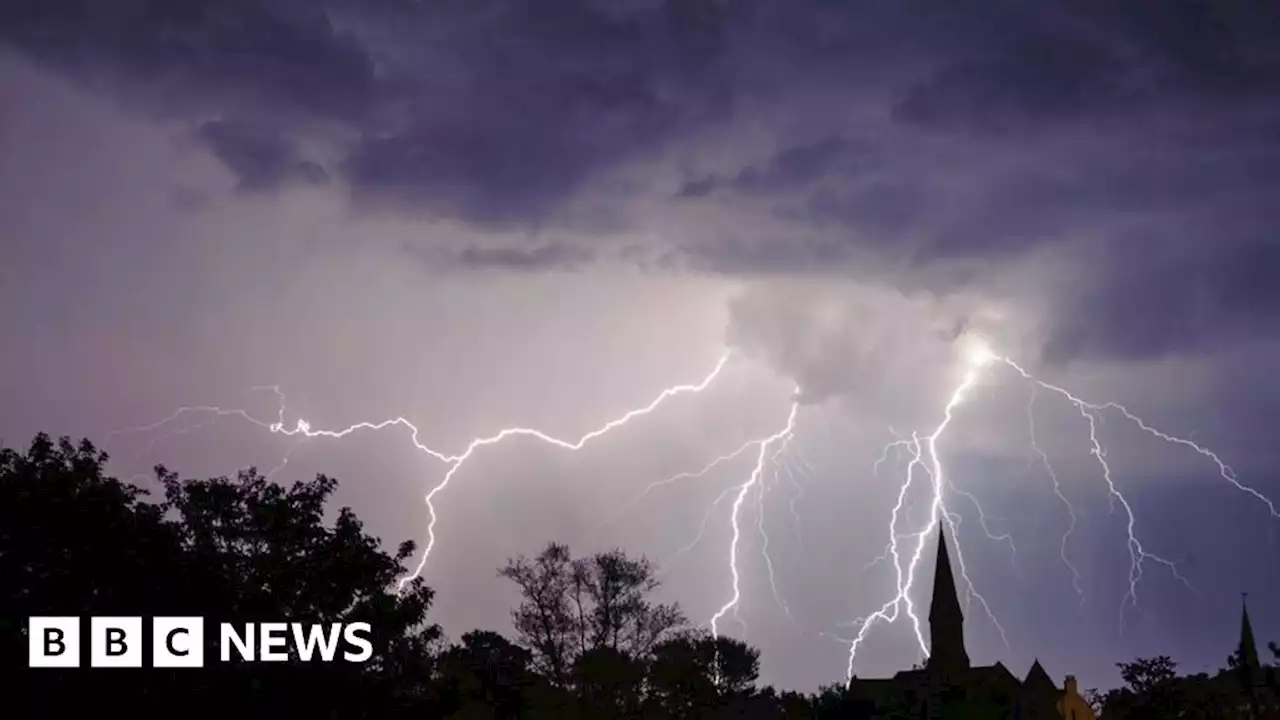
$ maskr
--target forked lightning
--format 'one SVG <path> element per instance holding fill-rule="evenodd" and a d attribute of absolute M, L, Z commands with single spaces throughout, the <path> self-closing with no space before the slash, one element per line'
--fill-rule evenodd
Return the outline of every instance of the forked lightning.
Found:
<path fill-rule="evenodd" d="M 418 428 L 403 416 L 377 422 L 360 422 L 339 430 L 316 430 L 305 420 L 299 419 L 293 428 L 286 427 L 284 420 L 286 411 L 284 395 L 277 386 L 267 386 L 257 389 L 271 389 L 280 400 L 277 421 L 270 423 L 260 420 L 241 409 L 226 409 L 210 405 L 181 407 L 164 420 L 144 426 L 114 431 L 107 436 L 156 430 L 185 414 L 198 413 L 240 417 L 273 433 L 306 438 L 342 438 L 359 430 L 378 430 L 397 425 L 409 428 L 413 445 L 420 451 L 445 464 L 447 469 L 442 480 L 429 490 L 425 497 L 429 517 L 426 545 L 414 570 L 397 582 L 399 588 L 421 574 L 436 542 L 435 527 L 437 520 L 435 497 L 446 488 L 457 473 L 479 448 L 498 443 L 508 438 L 521 436 L 530 437 L 566 450 L 577 451 L 588 443 L 637 418 L 651 413 L 673 396 L 703 392 L 720 375 L 730 358 L 730 353 L 722 356 L 709 374 L 700 383 L 676 385 L 664 390 L 646 406 L 632 410 L 573 441 L 559 439 L 536 429 L 521 427 L 505 428 L 492 435 L 473 439 L 461 454 L 450 455 L 434 449 L 420 441 Z M 287 457 L 272 473 L 278 471 L 287 461 Z"/>
<path fill-rule="evenodd" d="M 904 613 L 910 620 L 921 654 L 929 652 L 913 597 L 921 557 L 927 540 L 941 521 L 951 526 L 958 567 L 971 601 L 977 599 L 993 625 L 1004 639 L 1004 630 L 970 578 L 956 530 L 961 518 L 946 503 L 949 494 L 966 495 L 977 507 L 979 523 L 989 538 L 1007 543 L 1017 553 L 1008 534 L 998 535 L 988 529 L 986 517 L 976 498 L 951 486 L 939 448 L 957 413 L 979 380 L 999 366 L 1011 368 L 1019 378 L 1032 384 L 1032 404 L 1042 390 L 1067 400 L 1080 414 L 1087 432 L 1089 451 L 1099 466 L 1111 503 L 1118 504 L 1126 514 L 1127 547 L 1130 555 L 1129 586 L 1120 608 L 1122 622 L 1125 609 L 1136 604 L 1146 563 L 1156 563 L 1189 585 L 1175 563 L 1145 549 L 1136 530 L 1135 511 L 1116 484 L 1098 433 L 1098 420 L 1105 413 L 1115 413 L 1161 441 L 1191 449 L 1214 463 L 1221 478 L 1264 503 L 1272 518 L 1280 518 L 1275 504 L 1257 490 L 1238 480 L 1236 473 L 1215 453 L 1192 441 L 1160 431 L 1118 403 L 1091 403 L 1056 385 L 1039 380 L 1012 359 L 994 353 L 985 342 L 966 337 L 964 373 L 943 407 L 939 422 L 928 435 L 913 433 L 889 444 L 874 466 L 877 471 L 891 450 L 907 451 L 908 462 L 888 519 L 888 546 L 879 561 L 891 561 L 894 574 L 894 596 L 866 618 L 856 621 L 857 636 L 849 640 L 847 674 L 853 676 L 856 653 L 877 622 L 893 623 Z M 300 418 L 291 428 L 285 423 L 285 396 L 278 386 L 267 386 L 279 399 L 279 410 L 274 423 L 257 419 L 244 410 L 216 406 L 183 406 L 159 423 L 112 432 L 113 435 L 157 430 L 187 414 L 207 414 L 218 417 L 238 416 L 272 433 L 296 438 L 342 438 L 359 430 L 380 430 L 396 425 L 408 428 L 413 446 L 445 465 L 444 477 L 425 496 L 429 516 L 426 545 L 414 570 L 399 580 L 399 587 L 420 575 L 436 543 L 437 498 L 478 449 L 524 435 L 570 452 L 642 416 L 652 413 L 667 400 L 707 389 L 720 376 L 731 356 L 725 353 L 700 383 L 669 386 L 647 405 L 634 409 L 575 440 L 562 440 L 534 428 L 511 427 L 472 440 L 460 454 L 442 453 L 419 440 L 419 428 L 402 416 L 378 422 L 360 422 L 339 430 L 316 429 Z M 729 519 L 732 533 L 728 547 L 727 574 L 731 582 L 728 600 L 708 620 L 713 634 L 727 615 L 738 616 L 742 594 L 740 569 L 743 509 L 754 492 L 760 514 L 756 525 L 762 537 L 761 552 L 775 602 L 790 619 L 790 611 L 777 585 L 763 518 L 766 477 L 772 462 L 775 480 L 785 470 L 798 494 L 789 499 L 792 517 L 798 522 L 795 500 L 798 497 L 799 485 L 795 483 L 793 464 L 779 465 L 779 458 L 788 452 L 795 435 L 800 404 L 793 399 L 784 425 L 777 432 L 747 441 L 735 450 L 714 459 L 700 471 L 684 472 L 651 484 L 615 517 L 655 489 L 682 480 L 703 478 L 719 466 L 749 454 L 754 459 L 746 478 L 727 488 L 710 506 L 694 540 L 677 552 L 678 557 L 701 539 L 712 513 L 724 498 L 734 497 Z M 1027 405 L 1032 447 L 1053 484 L 1053 491 L 1070 514 L 1070 525 L 1061 539 L 1060 556 L 1071 572 L 1073 586 L 1083 603 L 1080 574 L 1068 559 L 1068 543 L 1076 528 L 1076 511 L 1063 492 L 1056 471 L 1036 438 L 1033 404 Z M 924 525 L 908 533 L 899 528 L 906 519 L 908 493 L 919 478 L 927 478 L 930 500 Z M 153 439 L 147 448 L 167 437 L 209 425 L 177 430 Z M 270 475 L 280 471 L 297 445 L 293 445 Z"/>
<path fill-rule="evenodd" d="M 1260 492 L 1240 481 L 1233 470 L 1215 453 L 1186 438 L 1174 436 L 1157 429 L 1121 405 L 1113 402 L 1091 403 L 1058 386 L 1037 379 L 1012 359 L 994 353 L 984 341 L 974 340 L 965 349 L 966 367 L 962 378 L 944 408 L 941 422 L 924 439 L 913 434 L 910 440 L 900 439 L 890 444 L 875 465 L 877 469 L 893 447 L 904 447 L 912 453 L 889 520 L 889 543 L 884 559 L 892 559 L 896 578 L 896 594 L 879 609 L 857 622 L 860 631 L 849 643 L 847 675 L 852 679 L 857 651 L 876 622 L 893 623 L 902 614 L 909 616 L 921 653 L 927 658 L 929 651 L 912 598 L 917 571 L 925 543 L 939 522 L 946 521 L 951 527 L 956 556 L 971 598 L 977 598 L 1003 639 L 1005 632 L 968 576 L 955 527 L 957 517 L 948 508 L 945 497 L 949 488 L 937 446 L 969 391 L 990 367 L 998 364 L 1013 369 L 1019 377 L 1033 384 L 1034 389 L 1047 390 L 1067 400 L 1079 411 L 1086 423 L 1090 452 L 1098 464 L 1112 502 L 1121 505 L 1126 515 L 1127 546 L 1130 555 L 1129 586 L 1120 606 L 1122 624 L 1126 607 L 1137 606 L 1137 591 L 1145 563 L 1154 562 L 1168 569 L 1174 577 L 1191 587 L 1174 562 L 1147 551 L 1137 535 L 1135 511 L 1116 484 L 1096 427 L 1099 414 L 1113 410 L 1147 433 L 1166 442 L 1189 448 L 1214 462 L 1220 476 L 1240 491 L 1254 496 L 1265 505 L 1272 518 L 1280 518 L 1274 503 Z M 931 481 L 931 504 L 928 520 L 920 531 L 904 535 L 898 532 L 899 516 L 905 512 L 905 499 L 919 469 Z M 1058 477 L 1034 435 L 1034 421 L 1032 417 L 1032 446 L 1051 476 L 1056 496 L 1066 505 L 1072 521 L 1060 544 L 1063 561 L 1071 570 L 1075 589 L 1082 599 L 1077 569 L 1067 560 L 1067 542 L 1075 527 L 1076 512 L 1061 490 Z M 904 567 L 899 542 L 914 539 L 916 545 Z"/>

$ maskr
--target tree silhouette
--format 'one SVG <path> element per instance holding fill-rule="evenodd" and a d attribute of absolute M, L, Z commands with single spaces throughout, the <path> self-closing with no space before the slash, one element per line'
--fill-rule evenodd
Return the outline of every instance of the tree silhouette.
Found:
<path fill-rule="evenodd" d="M 1151 658 L 1139 658 L 1130 662 L 1117 663 L 1125 687 L 1108 694 L 1104 703 L 1103 715 L 1112 717 L 1121 716 L 1135 720 L 1155 719 L 1176 716 L 1180 700 L 1180 687 L 1176 670 L 1177 664 L 1168 656 L 1159 656 Z"/>
<path fill-rule="evenodd" d="M 542 679 L 532 671 L 530 652 L 515 645 L 499 634 L 489 631 L 473 631 L 463 635 L 461 644 L 452 646 L 442 654 L 438 663 L 435 681 L 440 698 L 439 707 L 442 715 L 451 718 L 506 718 L 529 717 L 550 708 L 551 692 Z"/>
<path fill-rule="evenodd" d="M 572 674 L 573 687 L 579 700 L 581 717 L 589 718 L 643 718 L 646 667 L 643 660 L 616 648 L 604 645 L 590 648 L 575 659 Z"/>
<path fill-rule="evenodd" d="M 710 707 L 739 705 L 753 694 L 759 670 L 759 652 L 743 642 L 722 636 L 716 637 L 700 632 L 687 632 L 664 641 L 655 648 L 650 666 L 650 717 L 691 718 Z"/>
<path fill-rule="evenodd" d="M 353 672 L 360 675 L 364 685 L 393 691 L 399 696 L 414 700 L 426 693 L 422 688 L 394 687 L 410 671 L 422 672 L 421 681 L 427 681 L 428 653 L 440 636 L 439 627 L 423 624 L 433 593 L 417 578 L 398 593 L 393 592 L 397 579 L 406 572 L 404 563 L 414 552 L 413 542 L 403 542 L 393 557 L 380 551 L 378 539 L 365 535 L 362 524 L 350 508 L 340 508 L 331 528 L 323 523 L 326 499 L 337 489 L 337 481 L 322 475 L 309 482 L 298 482 L 288 489 L 272 483 L 254 469 L 240 472 L 235 479 L 180 480 L 177 475 L 159 467 L 156 472 L 165 490 L 167 507 L 176 513 L 181 548 L 203 577 L 200 614 L 217 621 L 262 622 L 284 619 L 305 623 L 370 622 L 376 654 L 368 666 L 326 665 L 282 668 L 283 672 L 307 685 L 318 681 L 317 673 Z"/>
<path fill-rule="evenodd" d="M 533 561 L 521 556 L 509 561 L 499 574 L 519 585 L 522 601 L 511 613 L 518 640 L 531 651 L 534 668 L 560 687 L 568 685 L 568 674 L 575 652 L 585 642 L 581 619 L 575 619 L 571 611 L 569 596 L 571 590 L 572 562 L 567 546 L 552 543 Z"/>
<path fill-rule="evenodd" d="M 644 558 L 630 559 L 619 549 L 574 560 L 572 567 L 572 597 L 574 610 L 580 626 L 581 652 L 607 647 L 634 658 L 644 658 L 658 641 L 686 622 L 677 605 L 652 603 L 648 596 L 660 586 L 651 562 Z"/>
<path fill-rule="evenodd" d="M 820 688 L 818 692 L 810 701 L 811 717 L 826 720 L 860 720 L 873 717 L 873 702 L 866 698 L 854 696 L 844 684 L 829 684 Z"/>
<path fill-rule="evenodd" d="M 289 662 L 272 665 L 212 662 L 200 671 L 133 670 L 123 675 L 52 670 L 33 674 L 20 689 L 35 696 L 56 697 L 60 688 L 74 687 L 92 690 L 96 702 L 152 703 L 170 707 L 173 702 L 199 703 L 204 710 L 252 705 L 362 717 L 400 706 L 422 706 L 430 701 L 431 648 L 439 641 L 440 629 L 425 622 L 433 594 L 419 579 L 397 594 L 394 584 L 414 546 L 405 542 L 394 556 L 383 553 L 350 509 L 342 508 L 331 526 L 324 523 L 324 505 L 337 483 L 323 476 L 287 489 L 271 483 L 251 468 L 232 479 L 184 480 L 162 468 L 156 470 L 167 500 L 151 504 L 144 490 L 104 474 L 108 457 L 86 440 L 75 446 L 66 437 L 55 443 L 41 433 L 24 453 L 0 449 L 0 592 L 1 638 L 5 672 L 26 669 L 25 617 L 43 615 L 204 616 L 207 622 L 293 621 L 311 623 L 370 622 L 375 656 L 366 664 Z M 206 632 L 206 658 L 219 656 L 217 632 Z"/>
<path fill-rule="evenodd" d="M 1215 674 L 1200 673 L 1178 677 L 1175 664 L 1167 655 L 1118 664 L 1127 686 L 1103 694 L 1103 716 L 1109 719 L 1134 720 L 1175 717 L 1204 720 L 1246 720 L 1280 718 L 1280 703 L 1273 689 L 1263 689 L 1253 692 L 1240 682 L 1237 662 L 1228 661 L 1228 668 L 1221 669 Z M 1273 667 L 1263 667 L 1264 675 L 1274 671 Z"/>
<path fill-rule="evenodd" d="M 575 559 L 566 546 L 552 542 L 537 557 L 516 556 L 498 572 L 518 585 L 522 599 L 511 615 L 519 643 L 530 651 L 532 669 L 545 675 L 556 687 L 573 694 L 577 714 L 586 717 L 699 718 L 725 713 L 735 716 L 783 717 L 783 701 L 774 691 L 758 692 L 755 685 L 759 671 L 759 652 L 743 642 L 690 630 L 678 605 L 655 602 L 650 596 L 659 588 L 651 562 L 630 557 L 619 549 Z M 784 698 L 791 712 L 810 705 L 806 699 L 792 693 Z"/>
<path fill-rule="evenodd" d="M 1131 662 L 1117 663 L 1122 679 L 1131 691 L 1139 695 L 1148 696 L 1169 690 L 1177 676 L 1177 664 L 1168 656 L 1163 655 L 1150 658 L 1140 658 Z"/>
<path fill-rule="evenodd" d="M 656 644 L 686 623 L 677 605 L 654 603 L 649 596 L 659 587 L 651 563 L 644 558 L 633 559 L 616 550 L 574 560 L 566 546 L 552 542 L 535 559 L 521 556 L 511 559 L 498 573 L 518 585 L 522 600 L 511 614 L 519 642 L 533 653 L 534 666 L 563 688 L 571 685 L 571 672 L 578 659 L 592 651 L 606 649 L 644 663 Z M 613 656 L 601 654 L 597 659 Z"/>
<path fill-rule="evenodd" d="M 1082 697 L 1089 705 L 1096 714 L 1101 713 L 1106 699 L 1106 693 L 1100 691 L 1096 688 L 1088 688 L 1082 693 Z"/>
<path fill-rule="evenodd" d="M 163 521 L 164 508 L 143 503 L 144 490 L 101 475 L 108 456 L 98 452 L 87 440 L 75 446 L 66 437 L 56 444 L 43 434 L 35 438 L 24 455 L 7 448 L 0 449 L 0 578 L 0 615 L 5 619 L 4 640 L 25 652 L 25 615 L 66 615 L 126 613 L 157 600 L 166 600 L 177 588 L 163 573 L 180 565 L 177 529 Z"/>

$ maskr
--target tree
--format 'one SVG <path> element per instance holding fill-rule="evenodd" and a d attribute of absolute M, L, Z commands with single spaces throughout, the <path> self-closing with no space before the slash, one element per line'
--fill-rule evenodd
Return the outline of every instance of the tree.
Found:
<path fill-rule="evenodd" d="M 539 679 L 530 669 L 530 652 L 514 645 L 497 633 L 486 631 L 473 631 L 463 635 L 461 644 L 452 646 L 442 654 L 437 667 L 436 683 L 441 696 L 440 709 L 442 715 L 453 718 L 491 717 L 496 718 L 514 718 L 527 716 L 531 707 L 538 703 Z"/>
<path fill-rule="evenodd" d="M 1221 674 L 1216 680 L 1204 672 L 1178 679 L 1178 702 L 1182 717 L 1198 720 L 1224 720 L 1238 715 L 1237 710 L 1243 703 L 1239 688 L 1235 683 L 1221 683 Z"/>
<path fill-rule="evenodd" d="M 572 672 L 572 682 L 580 703 L 580 713 L 583 718 L 644 718 L 643 710 L 646 670 L 643 660 L 607 644 L 587 649 L 575 659 Z"/>
<path fill-rule="evenodd" d="M 1274 697 L 1280 700 L 1280 645 L 1273 641 L 1268 643 L 1268 647 L 1273 656 L 1274 661 L 1267 669 L 1267 685 Z"/>
<path fill-rule="evenodd" d="M 1122 679 L 1130 690 L 1138 695 L 1147 696 L 1169 689 L 1177 677 L 1176 664 L 1169 656 L 1162 655 L 1151 658 L 1139 658 L 1134 661 L 1125 663 L 1117 663 Z"/>
<path fill-rule="evenodd" d="M 608 649 L 633 660 L 646 662 L 654 646 L 686 623 L 677 605 L 656 603 L 649 598 L 659 585 L 650 562 L 644 558 L 633 559 L 616 550 L 574 560 L 565 545 L 551 543 L 535 559 L 519 556 L 508 561 L 498 574 L 518 584 L 522 600 L 511 613 L 519 642 L 533 653 L 533 666 L 562 688 L 571 685 L 573 665 L 588 652 Z"/>
<path fill-rule="evenodd" d="M 779 716 L 785 718 L 811 718 L 815 716 L 813 703 L 810 698 L 801 693 L 794 691 L 784 691 L 777 695 L 777 703 L 779 710 Z M 845 717 L 854 720 L 855 715 L 849 714 Z"/>
<path fill-rule="evenodd" d="M 826 720 L 860 720 L 873 717 L 875 702 L 871 699 L 850 691 L 848 686 L 843 684 L 832 684 L 821 687 L 811 699 L 811 717 Z"/>
<path fill-rule="evenodd" d="M 65 697 L 70 689 L 90 693 L 100 705 L 114 701 L 170 706 L 179 699 L 207 710 L 280 705 L 296 712 L 311 711 L 357 717 L 430 702 L 429 669 L 439 629 L 425 621 L 433 594 L 419 579 L 396 592 L 396 583 L 414 546 L 405 542 L 394 555 L 385 555 L 351 510 L 342 508 L 331 526 L 324 522 L 325 503 L 337 484 L 325 476 L 284 489 L 250 469 L 233 479 L 183 480 L 160 467 L 156 471 L 167 500 L 150 504 L 144 490 L 105 475 L 107 457 L 86 440 L 75 446 L 66 437 L 56 443 L 38 434 L 25 453 L 0 449 L 0 617 L 8 621 L 0 633 L 6 671 L 25 666 L 26 643 L 21 619 L 34 615 L 203 616 L 212 621 L 370 622 L 375 655 L 368 664 L 290 662 L 272 666 L 215 663 L 196 674 L 141 670 L 124 675 L 45 672 L 20 688 L 43 697 Z M 218 633 L 206 632 L 206 657 L 217 652 Z"/>
<path fill-rule="evenodd" d="M 1088 688 L 1083 692 L 1082 697 L 1094 712 L 1096 714 L 1100 714 L 1104 705 L 1106 697 L 1106 693 L 1102 693 L 1096 688 Z"/>
<path fill-rule="evenodd" d="M 678 635 L 659 644 L 654 651 L 649 674 L 651 714 L 674 718 L 695 717 L 700 708 L 729 704 L 747 697 L 754 691 L 759 671 L 759 651 L 743 642 L 726 637 L 692 632 Z"/>
<path fill-rule="evenodd" d="M 163 508 L 142 502 L 146 491 L 102 475 L 108 456 L 97 451 L 87 440 L 75 446 L 65 437 L 56 444 L 45 434 L 37 435 L 24 454 L 7 448 L 0 449 L 0 578 L 0 617 L 5 618 L 4 642 L 21 646 L 21 658 L 6 655 L 5 660 L 25 667 L 25 640 L 22 619 L 30 615 L 86 615 L 96 611 L 125 614 L 167 597 L 174 589 L 166 573 L 177 568 L 180 551 L 175 530 L 163 521 Z"/>
<path fill-rule="evenodd" d="M 534 560 L 521 556 L 509 561 L 498 573 L 519 585 L 522 601 L 512 612 L 512 620 L 520 642 L 531 651 L 534 668 L 560 687 L 566 686 L 575 646 L 583 642 L 583 622 L 571 613 L 569 597 L 572 586 L 572 559 L 566 546 L 552 543 Z"/>
<path fill-rule="evenodd" d="M 1127 686 L 1107 694 L 1102 715 L 1128 718 L 1132 720 L 1161 719 L 1176 716 L 1182 704 L 1182 687 L 1178 680 L 1175 662 L 1168 656 L 1159 656 L 1151 658 L 1139 658 L 1131 662 L 1116 663 Z"/>
<path fill-rule="evenodd" d="M 652 563 L 645 558 L 630 559 L 620 550 L 613 550 L 573 561 L 572 567 L 572 602 L 580 628 L 580 652 L 606 647 L 636 658 L 645 657 L 658 641 L 685 622 L 677 605 L 651 603 L 648 596 L 660 587 Z"/>
<path fill-rule="evenodd" d="M 364 533 L 363 525 L 350 508 L 339 508 L 332 526 L 324 524 L 326 501 L 337 488 L 337 481 L 322 475 L 284 489 L 250 468 L 233 479 L 182 480 L 162 467 L 156 473 L 165 490 L 166 506 L 178 515 L 176 525 L 183 551 L 203 573 L 200 591 L 203 616 L 221 621 L 248 622 L 286 619 L 306 623 L 368 622 L 372 626 L 375 657 L 369 665 L 350 667 L 343 664 L 282 668 L 272 685 L 286 690 L 296 678 L 298 691 L 318 700 L 326 694 L 308 689 L 322 672 L 335 691 L 353 682 L 387 692 L 405 702 L 425 698 L 429 667 L 425 661 L 441 634 L 437 626 L 424 624 L 433 593 L 417 578 L 395 592 L 398 579 L 406 573 L 404 562 L 414 554 L 414 543 L 403 542 L 394 556 L 381 552 L 378 540 Z M 347 672 L 359 677 L 339 679 L 331 676 Z"/>

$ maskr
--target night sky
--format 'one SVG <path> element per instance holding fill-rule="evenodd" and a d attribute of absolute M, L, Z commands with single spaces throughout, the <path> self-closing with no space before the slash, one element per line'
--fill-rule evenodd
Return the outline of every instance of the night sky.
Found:
<path fill-rule="evenodd" d="M 785 429 L 793 398 L 800 402 L 792 439 L 766 446 L 764 471 L 741 495 L 737 560 L 741 602 L 718 626 L 763 650 L 763 681 L 806 691 L 844 678 L 855 623 L 895 597 L 893 565 L 882 560 L 907 459 L 882 450 L 896 439 L 933 434 L 966 371 L 976 375 L 936 446 L 968 575 L 1000 627 L 973 596 L 966 621 L 974 662 L 1002 661 L 1021 676 L 1036 656 L 1056 679 L 1073 672 L 1085 687 L 1116 684 L 1115 661 L 1170 653 L 1190 672 L 1222 667 L 1238 636 L 1240 593 L 1248 590 L 1259 641 L 1280 640 L 1279 522 L 1264 501 L 1231 485 L 1210 457 L 1146 433 L 1113 408 L 1090 414 L 998 362 L 974 369 L 972 349 L 982 345 L 1091 403 L 1119 402 L 1154 428 L 1218 453 L 1241 483 L 1279 500 L 1280 324 L 1280 5 L 1270 2 L 949 2 L 803 0 L 7 0 L 0 12 L 0 440 L 21 448 L 39 431 L 92 438 L 112 454 L 112 472 L 127 479 L 160 462 L 190 477 L 229 474 L 252 464 L 286 482 L 328 473 L 343 482 L 338 494 L 387 542 L 428 539 L 425 495 L 449 467 L 417 450 L 405 425 L 329 439 L 272 434 L 265 423 L 327 431 L 404 416 L 423 443 L 450 455 L 513 424 L 572 440 L 655 400 L 667 386 L 701 383 L 728 348 L 734 355 L 704 392 L 677 395 L 573 452 L 520 436 L 478 449 L 435 499 L 437 541 L 422 573 L 439 594 L 432 615 L 453 638 L 478 625 L 508 632 L 513 590 L 494 573 L 506 558 L 560 539 L 580 554 L 617 546 L 663 563 L 664 594 L 702 624 L 732 598 L 731 507 L 762 449 L 757 444 L 700 477 L 669 482 L 627 507 L 646 487 Z M 886 676 L 922 658 L 909 621 L 872 627 L 853 664 L 860 676 Z M 930 519 L 930 477 L 918 469 L 896 524 L 906 553 Z M 191 411 L 150 432 L 111 432 L 157 422 L 187 404 L 240 409 L 256 420 Z M 924 617 L 932 572 L 926 561 L 911 596 Z M 1118 493 L 1111 495 L 1089 436 L 1089 416 Z M 1133 553 L 1147 557 L 1128 601 Z"/>

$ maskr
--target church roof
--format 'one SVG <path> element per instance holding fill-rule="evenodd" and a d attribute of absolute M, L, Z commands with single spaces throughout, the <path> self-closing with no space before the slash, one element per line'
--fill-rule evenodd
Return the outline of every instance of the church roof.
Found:
<path fill-rule="evenodd" d="M 1057 694 L 1060 690 L 1047 673 L 1037 659 L 1033 663 L 1023 683 L 1024 688 L 1029 692 L 1034 694 L 1043 695 Z"/>
<path fill-rule="evenodd" d="M 927 668 L 901 671 L 891 678 L 892 682 L 904 684 L 926 684 L 940 680 L 948 684 L 973 685 L 991 687 L 1014 687 L 1022 684 L 1000 661 L 990 666 L 973 666 L 959 670 L 940 673 Z"/>
<path fill-rule="evenodd" d="M 926 668 L 901 671 L 891 678 L 879 679 L 852 678 L 848 686 L 849 693 L 863 700 L 888 706 L 904 701 L 917 702 L 922 698 L 941 698 L 953 689 L 962 689 L 964 697 L 976 700 L 984 699 L 1003 707 L 1019 707 L 1027 701 L 1022 682 L 1000 662 L 991 665 L 939 671 Z M 1035 695 L 1034 707 L 1041 707 L 1043 696 Z"/>

